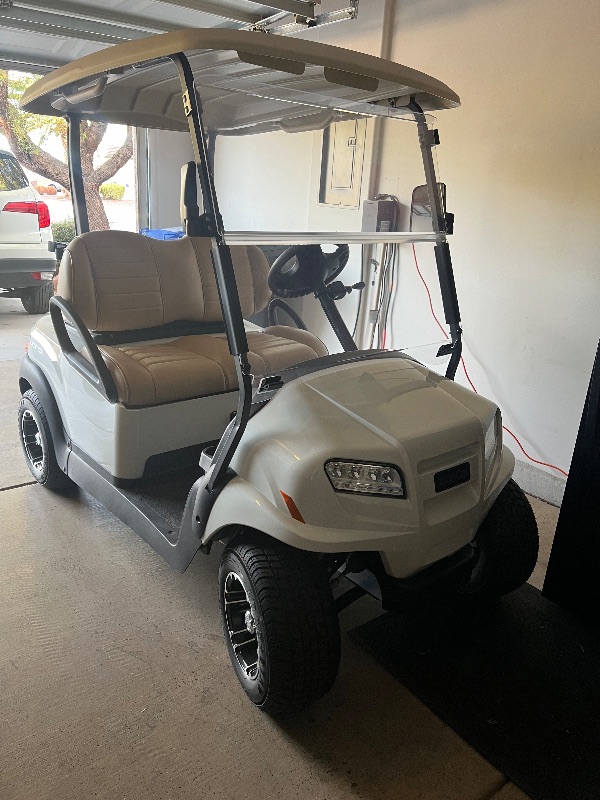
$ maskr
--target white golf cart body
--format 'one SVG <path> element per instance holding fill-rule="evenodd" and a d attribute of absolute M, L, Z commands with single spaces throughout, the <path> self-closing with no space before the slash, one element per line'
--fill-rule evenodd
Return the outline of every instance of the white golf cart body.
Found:
<path fill-rule="evenodd" d="M 435 189 L 430 197 L 434 220 L 432 233 L 368 233 L 340 231 L 230 231 L 223 229 L 207 159 L 205 133 L 236 136 L 266 132 L 319 130 L 337 120 L 363 116 L 418 124 L 428 185 L 436 187 L 430 151 L 436 143 L 423 112 L 458 106 L 458 97 L 444 84 L 407 67 L 334 47 L 254 32 L 213 29 L 176 32 L 111 47 L 56 70 L 28 89 L 22 104 L 30 112 L 94 119 L 166 130 L 191 131 L 204 199 L 203 214 L 188 229 L 189 239 L 152 245 L 160 278 L 160 261 L 198 235 L 210 245 L 227 332 L 205 332 L 222 349 L 228 341 L 234 377 L 220 390 L 150 397 L 130 403 L 110 363 L 116 349 L 183 346 L 177 334 L 127 340 L 127 324 L 87 325 L 98 336 L 95 354 L 111 368 L 107 379 L 90 351 L 92 344 L 69 323 L 60 337 L 56 329 L 70 308 L 86 318 L 76 288 L 83 252 L 103 236 L 115 252 L 129 246 L 136 234 L 86 233 L 68 247 L 63 265 L 52 316 L 43 317 L 32 331 L 27 362 L 21 376 L 21 390 L 31 388 L 57 411 L 48 410 L 60 469 L 131 525 L 175 567 L 184 570 L 199 548 L 249 527 L 301 550 L 330 554 L 377 553 L 389 578 L 404 579 L 469 547 L 488 512 L 511 475 L 515 460 L 502 443 L 500 413 L 492 402 L 431 371 L 401 352 L 367 351 L 328 356 L 313 342 L 313 352 L 260 371 L 246 356 L 262 335 L 293 344 L 303 332 L 263 330 L 242 320 L 241 311 L 230 298 L 236 291 L 228 256 L 259 245 L 429 241 L 438 248 L 447 248 L 446 228 Z M 188 499 L 179 532 L 134 496 L 133 482 L 145 476 L 151 458 L 221 439 L 213 458 L 204 457 L 205 475 Z M 400 476 L 399 493 L 335 483 L 325 466 L 339 462 L 392 468 Z M 458 317 L 451 318 L 454 370 L 460 353 Z M 71 163 L 73 196 L 82 197 L 81 178 Z M 208 249 L 198 271 L 205 277 L 213 266 Z M 75 210 L 80 229 L 86 230 L 85 209 Z M 65 353 L 65 330 L 74 346 Z M 109 334 L 122 333 L 111 346 Z M 199 96 L 190 90 L 192 76 Z"/>

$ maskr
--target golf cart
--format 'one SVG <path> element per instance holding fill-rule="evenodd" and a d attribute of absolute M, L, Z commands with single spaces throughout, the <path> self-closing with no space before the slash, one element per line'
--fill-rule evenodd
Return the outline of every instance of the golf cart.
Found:
<path fill-rule="evenodd" d="M 453 381 L 461 353 L 460 319 L 447 238 L 447 221 L 432 155 L 438 139 L 426 112 L 457 106 L 460 100 L 446 85 L 421 73 L 384 60 L 330 46 L 248 31 L 196 28 L 109 47 L 54 71 L 28 89 L 21 102 L 26 111 L 67 117 L 71 187 L 78 235 L 66 248 L 50 312 L 33 328 L 20 375 L 19 431 L 29 469 L 39 483 L 55 491 L 74 482 L 134 529 L 178 571 L 184 571 L 199 550 L 207 554 L 216 540 L 224 544 L 219 580 L 219 597 L 226 643 L 237 677 L 253 703 L 273 715 L 305 706 L 332 687 L 341 657 L 337 612 L 367 590 L 379 596 L 385 609 L 397 608 L 410 596 L 461 594 L 475 598 L 507 593 L 527 581 L 537 558 L 537 528 L 529 503 L 511 478 L 515 459 L 503 445 L 498 406 Z M 315 137 L 336 122 L 360 118 L 409 130 L 424 172 L 432 221 L 431 232 L 325 230 L 235 230 L 226 225 L 217 195 L 232 193 L 231 180 L 220 187 L 218 172 L 240 152 L 250 170 L 256 141 L 268 136 L 264 151 L 275 157 L 277 137 Z M 181 208 L 186 237 L 163 241 L 124 231 L 89 231 L 79 153 L 80 119 L 93 119 L 172 131 L 190 131 L 195 160 L 183 170 Z M 401 351 L 358 348 L 339 308 L 351 288 L 339 280 L 354 248 L 418 241 L 433 244 L 450 341 L 441 351 L 449 360 L 443 377 Z M 295 325 L 258 325 L 247 320 L 268 305 L 272 293 L 282 302 L 315 295 L 339 343 L 331 354 L 317 336 Z M 262 185 L 235 207 L 249 215 L 260 215 Z M 271 267 L 258 245 L 287 247 Z M 355 583 L 340 595 L 341 575 Z"/>

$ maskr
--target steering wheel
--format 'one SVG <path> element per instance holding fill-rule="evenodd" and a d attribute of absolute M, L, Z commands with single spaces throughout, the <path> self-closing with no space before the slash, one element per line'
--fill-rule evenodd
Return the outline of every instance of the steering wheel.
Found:
<path fill-rule="evenodd" d="M 274 262 L 269 270 L 268 281 L 269 288 L 276 296 L 284 298 L 295 298 L 311 294 L 336 279 L 348 262 L 349 256 L 349 246 L 345 244 L 337 245 L 335 252 L 329 253 L 324 253 L 320 245 L 298 245 L 287 248 Z"/>

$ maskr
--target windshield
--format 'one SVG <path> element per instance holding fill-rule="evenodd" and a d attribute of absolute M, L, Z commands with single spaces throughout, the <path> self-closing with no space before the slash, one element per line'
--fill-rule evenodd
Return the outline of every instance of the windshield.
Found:
<path fill-rule="evenodd" d="M 285 237 L 286 233 L 326 233 L 330 235 L 320 240 L 335 243 L 340 232 L 352 234 L 351 240 L 358 242 L 400 240 L 396 233 L 405 233 L 407 238 L 421 240 L 431 238 L 432 226 L 426 222 L 424 205 L 419 223 L 411 232 L 411 199 L 414 188 L 426 184 L 416 125 L 403 119 L 375 118 L 338 112 L 321 129 L 290 132 L 282 130 L 243 136 L 216 135 L 211 138 L 211 155 L 218 200 L 226 231 L 234 243 L 233 231 L 268 235 L 271 244 L 303 243 L 305 238 Z M 380 194 L 391 195 L 387 204 L 376 200 Z"/>

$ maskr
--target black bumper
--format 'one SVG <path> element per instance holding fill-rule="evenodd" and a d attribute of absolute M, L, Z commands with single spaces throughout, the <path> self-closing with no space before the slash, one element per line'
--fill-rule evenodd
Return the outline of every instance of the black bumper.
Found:
<path fill-rule="evenodd" d="M 37 280 L 32 277 L 32 273 L 49 272 L 56 273 L 56 260 L 50 255 L 46 258 L 16 259 L 0 259 L 0 289 L 13 289 L 24 288 L 39 285 L 50 281 Z"/>

